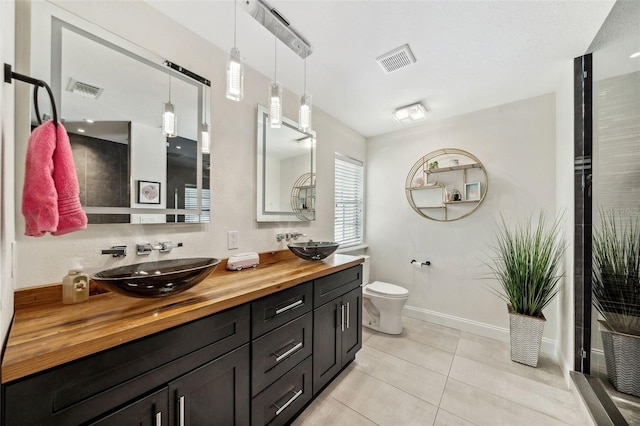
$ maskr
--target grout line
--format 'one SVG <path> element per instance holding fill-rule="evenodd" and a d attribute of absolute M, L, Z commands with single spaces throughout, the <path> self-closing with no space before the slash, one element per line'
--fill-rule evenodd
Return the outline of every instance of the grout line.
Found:
<path fill-rule="evenodd" d="M 361 416 L 368 420 L 374 424 L 379 426 L 380 425 L 364 414 L 347 405 L 346 404 L 330 395 L 326 396 L 332 399 L 348 409 Z"/>

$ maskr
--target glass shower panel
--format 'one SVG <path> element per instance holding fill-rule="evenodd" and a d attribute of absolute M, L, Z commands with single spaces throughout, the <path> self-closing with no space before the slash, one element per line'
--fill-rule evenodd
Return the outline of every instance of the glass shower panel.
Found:
<path fill-rule="evenodd" d="M 615 220 L 618 234 L 635 222 L 640 223 L 640 57 L 631 56 L 640 49 L 637 37 L 604 48 L 593 53 L 593 217 L 594 235 L 602 231 L 605 224 Z M 599 379 L 609 395 L 629 424 L 640 424 L 640 397 L 617 391 L 612 382 L 621 382 L 631 376 L 618 368 L 609 368 L 621 377 L 612 378 L 612 371 L 608 372 L 604 353 L 609 357 L 613 352 L 610 345 L 603 345 L 601 316 L 594 307 L 592 317 L 591 374 Z M 640 304 L 636 303 L 640 295 L 629 294 L 627 285 L 617 282 L 628 306 L 626 310 L 640 314 Z M 604 310 L 610 312 L 621 308 L 617 299 L 618 305 Z M 594 259 L 598 257 L 594 238 Z M 595 279 L 592 285 L 597 288 Z M 610 335 L 605 332 L 605 339 Z"/>

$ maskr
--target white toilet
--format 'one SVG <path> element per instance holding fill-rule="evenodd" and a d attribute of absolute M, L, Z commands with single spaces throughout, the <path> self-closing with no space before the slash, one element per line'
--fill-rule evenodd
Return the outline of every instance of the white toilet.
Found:
<path fill-rule="evenodd" d="M 377 331 L 389 334 L 401 334 L 403 330 L 402 319 L 402 310 L 409 296 L 408 290 L 400 286 L 380 281 L 369 283 L 369 275 L 370 263 L 369 256 L 361 256 L 364 258 L 363 269 L 363 326 L 370 328 Z"/>

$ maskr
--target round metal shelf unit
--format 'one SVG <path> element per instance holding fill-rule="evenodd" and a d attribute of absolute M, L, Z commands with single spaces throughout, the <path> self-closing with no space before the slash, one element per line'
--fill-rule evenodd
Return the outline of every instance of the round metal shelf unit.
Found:
<path fill-rule="evenodd" d="M 291 207 L 296 216 L 301 220 L 311 221 L 315 220 L 315 202 L 316 178 L 315 173 L 305 173 L 299 177 L 292 188 L 291 197 Z"/>
<path fill-rule="evenodd" d="M 434 151 L 420 158 L 411 169 L 406 179 L 405 190 L 408 202 L 419 215 L 432 220 L 445 222 L 459 220 L 468 216 L 476 210 L 485 199 L 488 189 L 488 179 L 486 169 L 478 158 L 468 152 L 453 148 L 447 148 Z"/>

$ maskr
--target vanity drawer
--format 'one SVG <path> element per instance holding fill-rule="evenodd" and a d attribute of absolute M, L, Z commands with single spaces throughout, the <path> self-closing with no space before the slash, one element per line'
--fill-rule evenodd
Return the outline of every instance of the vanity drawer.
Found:
<path fill-rule="evenodd" d="M 312 282 L 307 282 L 265 297 L 251 303 L 252 325 L 252 329 L 251 333 L 252 339 L 258 337 L 294 319 L 311 311 L 313 292 Z"/>
<path fill-rule="evenodd" d="M 255 340 L 252 344 L 252 397 L 258 393 L 308 356 L 312 354 L 312 313 L 310 312 L 303 316 L 286 324 Z"/>
<path fill-rule="evenodd" d="M 314 308 L 321 306 L 330 301 L 356 288 L 362 284 L 362 266 L 358 265 L 342 271 L 314 280 Z"/>
<path fill-rule="evenodd" d="M 312 395 L 312 357 L 309 357 L 255 397 L 252 401 L 252 425 L 279 425 L 288 424 L 294 415 L 298 413 L 311 399 Z"/>

